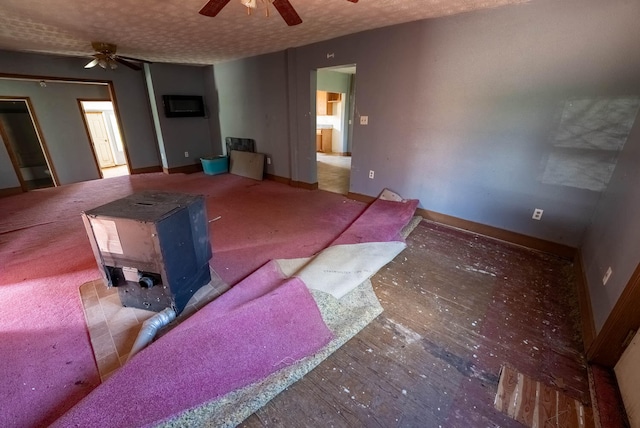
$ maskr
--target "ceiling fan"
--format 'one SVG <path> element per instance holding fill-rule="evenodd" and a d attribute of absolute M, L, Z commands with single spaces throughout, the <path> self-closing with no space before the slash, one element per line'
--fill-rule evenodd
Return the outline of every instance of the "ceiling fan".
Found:
<path fill-rule="evenodd" d="M 116 55 L 117 47 L 115 44 L 100 42 L 92 42 L 92 48 L 96 51 L 93 55 L 93 60 L 86 64 L 84 68 L 92 68 L 98 65 L 104 69 L 116 69 L 120 63 L 121 64 L 137 71 L 142 70 L 141 66 L 131 61 L 140 62 L 148 62 L 143 60 Z"/>
<path fill-rule="evenodd" d="M 269 17 L 269 5 L 272 4 L 282 17 L 288 26 L 294 26 L 302 23 L 302 20 L 288 0 L 259 0 L 265 5 L 265 15 Z M 230 0 L 209 0 L 199 12 L 201 14 L 207 16 L 214 17 L 228 4 Z M 250 14 L 252 9 L 258 9 L 258 0 L 240 0 L 243 5 L 247 7 L 248 14 Z M 346 0 L 353 3 L 357 3 L 359 0 Z"/>

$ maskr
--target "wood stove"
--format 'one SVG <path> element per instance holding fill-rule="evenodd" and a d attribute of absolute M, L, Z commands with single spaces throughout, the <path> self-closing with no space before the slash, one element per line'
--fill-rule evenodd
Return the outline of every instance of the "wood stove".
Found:
<path fill-rule="evenodd" d="M 85 212 L 81 215 L 106 287 L 116 287 L 123 306 L 140 308 L 158 312 L 168 307 L 172 308 L 179 314 L 198 289 L 210 282 L 209 260 L 212 256 L 208 233 L 208 225 L 204 196 L 151 191 L 134 194 Z"/>

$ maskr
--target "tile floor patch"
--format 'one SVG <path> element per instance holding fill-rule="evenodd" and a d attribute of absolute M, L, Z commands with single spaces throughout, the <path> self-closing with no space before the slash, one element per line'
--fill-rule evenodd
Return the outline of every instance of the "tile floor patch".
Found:
<path fill-rule="evenodd" d="M 129 352 L 139 332 L 143 322 L 156 314 L 154 312 L 136 308 L 123 307 L 120 302 L 116 288 L 107 288 L 101 279 L 82 284 L 79 289 L 91 343 L 101 380 L 105 381 L 111 374 L 126 362 Z M 170 329 L 220 295 L 229 288 L 212 269 L 211 271 L 212 281 L 196 292 L 176 321 L 164 329 Z"/>

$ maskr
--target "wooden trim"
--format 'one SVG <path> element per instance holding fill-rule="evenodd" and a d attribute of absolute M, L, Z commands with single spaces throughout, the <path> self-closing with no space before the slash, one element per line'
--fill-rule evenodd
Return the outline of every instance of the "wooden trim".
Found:
<path fill-rule="evenodd" d="M 59 185 L 59 179 L 49 151 L 42 131 L 29 96 L 19 97 L 21 96 L 1 96 L 0 100 L 15 100 L 24 101 L 27 107 L 35 132 L 40 144 L 46 162 L 50 172 L 54 187 Z M 20 172 L 16 171 L 20 182 L 23 187 L 24 191 L 28 191 Z M 17 159 L 14 168 L 18 168 Z"/>
<path fill-rule="evenodd" d="M 163 168 L 159 165 L 156 166 L 146 167 L 131 169 L 130 170 L 131 175 L 138 174 L 154 173 L 163 172 Z"/>
<path fill-rule="evenodd" d="M 318 188 L 318 183 L 309 183 L 291 180 L 290 183 L 291 187 L 302 188 L 308 190 L 317 190 Z"/>
<path fill-rule="evenodd" d="M 15 173 L 17 178 L 19 182 L 21 191 L 26 192 L 28 189 L 25 183 L 21 172 L 19 167 L 18 160 L 9 142 L 9 138 L 3 125 L 0 121 L 0 137 L 3 141 L 11 162 Z"/>
<path fill-rule="evenodd" d="M 33 106 L 29 97 L 25 97 L 25 99 L 34 127 L 36 133 L 39 139 L 47 164 L 49 168 L 54 186 L 59 186 L 60 182 L 57 174 L 55 166 L 53 162 L 45 140 L 44 135 L 41 128 Z"/>
<path fill-rule="evenodd" d="M 361 202 L 369 203 L 373 202 L 377 198 L 366 195 L 350 192 L 346 195 L 349 199 L 352 199 Z"/>
<path fill-rule="evenodd" d="M 112 81 L 107 81 L 108 88 L 111 100 L 114 110 L 114 114 L 116 118 L 118 130 L 123 148 L 125 159 L 126 164 L 130 174 L 132 174 L 132 168 L 128 149 L 128 145 L 123 130 L 123 122 L 120 114 L 119 107 L 115 91 L 115 88 Z M 154 129 L 155 133 L 155 127 L 151 127 Z M 156 142 L 156 149 L 157 147 L 157 140 Z"/>
<path fill-rule="evenodd" d="M 18 80 L 37 81 L 56 81 L 69 83 L 88 84 L 102 84 L 107 85 L 112 82 L 107 80 L 92 79 L 74 78 L 37 75 L 28 75 L 8 73 L 0 73 L 0 77 L 2 78 Z"/>
<path fill-rule="evenodd" d="M 201 162 L 196 164 L 188 165 L 170 168 L 162 168 L 163 172 L 167 174 L 182 173 L 186 174 L 197 173 L 203 170 Z"/>
<path fill-rule="evenodd" d="M 416 212 L 425 219 L 453 227 L 465 230 L 482 235 L 528 248 L 556 255 L 566 259 L 573 260 L 577 253 L 577 249 L 566 245 L 553 242 L 506 230 L 495 227 L 474 222 L 435 212 L 419 208 Z"/>
<path fill-rule="evenodd" d="M 24 193 L 24 190 L 20 187 L 14 187 L 12 188 L 4 188 L 0 189 L 0 198 L 2 197 L 6 197 Z"/>
<path fill-rule="evenodd" d="M 578 249 L 561 244 L 494 227 L 427 210 L 418 207 L 416 214 L 421 216 L 426 220 L 478 234 L 536 250 L 549 253 L 571 260 L 575 259 Z M 348 198 L 367 203 L 372 202 L 377 198 L 365 195 L 349 192 L 347 196 Z"/>
<path fill-rule="evenodd" d="M 290 179 L 288 178 L 275 175 L 271 174 L 265 174 L 265 179 L 269 180 L 288 185 L 292 185 Z"/>
<path fill-rule="evenodd" d="M 587 360 L 590 362 L 600 364 L 606 367 L 613 368 L 618 361 L 624 350 L 627 337 L 631 331 L 637 330 L 640 326 L 640 312 L 637 305 L 640 301 L 640 264 L 638 264 L 628 283 L 620 296 L 602 328 L 587 350 Z"/>
<path fill-rule="evenodd" d="M 80 114 L 82 122 L 84 126 L 85 132 L 87 136 L 90 149 L 93 156 L 95 166 L 96 166 L 100 179 L 104 178 L 101 167 L 100 167 L 96 152 L 96 148 L 91 135 L 87 121 L 86 112 L 81 102 L 86 101 L 81 99 L 77 99 L 77 103 L 81 114 Z"/>
<path fill-rule="evenodd" d="M 579 249 L 574 261 L 575 276 L 577 291 L 581 320 L 583 342 L 585 353 L 594 341 L 597 334 L 594 321 L 591 300 L 581 252 Z"/>

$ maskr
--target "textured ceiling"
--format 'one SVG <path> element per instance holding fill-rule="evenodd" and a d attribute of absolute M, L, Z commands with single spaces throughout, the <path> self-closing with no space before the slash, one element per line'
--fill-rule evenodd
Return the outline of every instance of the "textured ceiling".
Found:
<path fill-rule="evenodd" d="M 205 17 L 198 13 L 207 0 L 1 0 L 0 5 L 0 49 L 38 52 L 77 56 L 86 56 L 92 53 L 90 41 L 114 43 L 118 46 L 118 54 L 152 61 L 191 64 L 208 64 L 282 50 L 357 32 L 406 22 L 523 2 L 528 0 L 360 0 L 357 4 L 343 0 L 289 0 L 304 21 L 298 26 L 288 27 L 271 6 L 269 17 L 265 17 L 263 9 L 255 11 L 249 17 L 239 0 L 233 0 L 215 17 Z"/>

